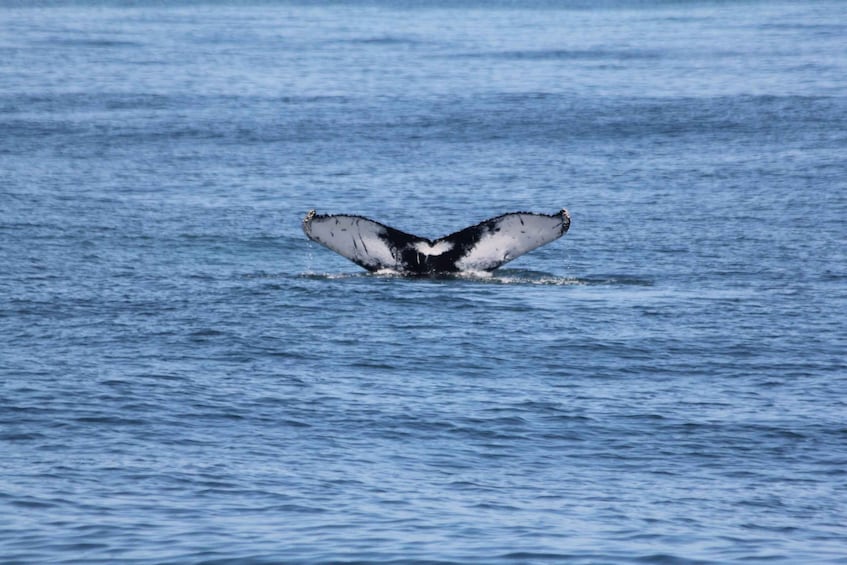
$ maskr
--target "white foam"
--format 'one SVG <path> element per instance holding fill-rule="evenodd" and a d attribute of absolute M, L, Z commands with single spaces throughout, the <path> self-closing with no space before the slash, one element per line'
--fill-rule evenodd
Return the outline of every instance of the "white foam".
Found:
<path fill-rule="evenodd" d="M 487 280 L 492 278 L 494 274 L 490 271 L 478 270 L 464 270 L 466 271 L 461 271 L 456 274 L 457 277 L 465 278 L 470 279 L 485 279 Z"/>
<path fill-rule="evenodd" d="M 392 277 L 395 276 L 403 276 L 403 273 L 397 270 L 389 268 L 384 268 L 373 271 L 373 275 L 378 276 Z"/>

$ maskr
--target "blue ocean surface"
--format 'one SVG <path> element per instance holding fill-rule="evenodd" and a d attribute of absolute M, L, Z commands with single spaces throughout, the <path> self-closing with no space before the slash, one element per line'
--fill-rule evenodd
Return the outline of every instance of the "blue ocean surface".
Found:
<path fill-rule="evenodd" d="M 847 563 L 847 2 L 554 1 L 190 2 L 28 1 L 0 1 L 0 563 L 757 563 Z M 410 278 L 374 275 L 304 237 L 300 223 L 307 211 L 360 214 L 408 232 L 436 238 L 501 213 L 522 210 L 551 213 L 568 209 L 573 220 L 568 234 L 484 277 Z"/>

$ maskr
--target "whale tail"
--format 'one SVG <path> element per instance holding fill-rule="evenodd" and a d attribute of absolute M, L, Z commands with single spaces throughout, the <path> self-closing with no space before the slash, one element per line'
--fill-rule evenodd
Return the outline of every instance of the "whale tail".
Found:
<path fill-rule="evenodd" d="M 303 229 L 308 238 L 327 247 L 369 271 L 390 270 L 406 274 L 426 275 L 470 271 L 490 271 L 536 248 L 556 240 L 569 230 L 570 216 L 565 208 L 551 215 L 526 212 L 509 213 L 489 219 L 438 239 L 432 240 L 407 233 L 366 218 L 354 215 L 324 215 L 312 210 L 303 218 Z"/>

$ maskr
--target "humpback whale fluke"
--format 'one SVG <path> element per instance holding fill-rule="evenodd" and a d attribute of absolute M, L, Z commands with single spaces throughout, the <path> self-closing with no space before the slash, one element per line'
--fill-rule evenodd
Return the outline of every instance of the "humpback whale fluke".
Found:
<path fill-rule="evenodd" d="M 387 269 L 406 274 L 427 275 L 468 271 L 490 271 L 536 248 L 556 240 L 568 231 L 571 218 L 564 207 L 560 212 L 548 215 L 528 212 L 509 213 L 492 218 L 435 240 L 424 238 L 401 231 L 361 216 L 351 215 L 324 215 L 312 210 L 304 217 L 302 227 L 308 238 L 325 246 L 371 272 Z"/>

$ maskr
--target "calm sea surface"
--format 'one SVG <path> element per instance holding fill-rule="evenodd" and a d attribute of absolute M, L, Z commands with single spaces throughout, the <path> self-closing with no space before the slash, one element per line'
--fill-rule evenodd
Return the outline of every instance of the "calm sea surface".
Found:
<path fill-rule="evenodd" d="M 284 2 L 0 2 L 0 563 L 288 563 L 367 562 L 524 563 L 847 563 L 847 2 L 835 2 L 417 2 L 408 1 L 310 5 Z M 305 212 L 363 214 L 403 230 L 434 238 L 510 210 L 553 212 L 565 206 L 574 218 L 567 236 L 510 264 L 490 278 L 409 279 L 373 275 L 306 239 L 299 226 Z"/>

